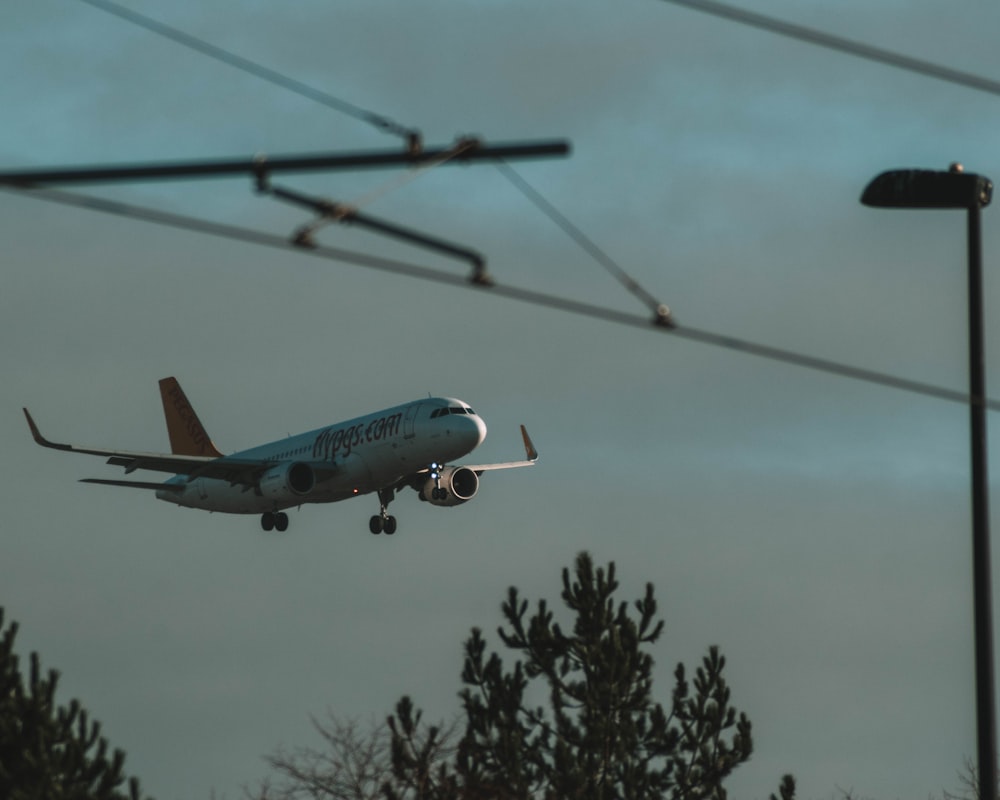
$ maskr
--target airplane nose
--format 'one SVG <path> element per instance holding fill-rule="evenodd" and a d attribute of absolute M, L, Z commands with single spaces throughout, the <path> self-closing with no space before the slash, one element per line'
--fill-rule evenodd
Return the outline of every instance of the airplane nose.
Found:
<path fill-rule="evenodd" d="M 478 440 L 476 446 L 482 443 L 486 437 L 487 429 L 485 424 L 482 419 L 477 416 L 471 418 L 476 422 L 478 434 Z"/>

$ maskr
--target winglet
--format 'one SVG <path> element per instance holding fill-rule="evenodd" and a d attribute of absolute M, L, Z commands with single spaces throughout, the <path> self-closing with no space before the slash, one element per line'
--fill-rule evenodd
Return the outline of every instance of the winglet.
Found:
<path fill-rule="evenodd" d="M 534 461 L 538 459 L 538 453 L 530 438 L 525 426 L 521 425 L 520 427 L 528 461 Z"/>
<path fill-rule="evenodd" d="M 31 433 L 36 443 L 42 446 L 57 449 L 68 450 L 72 448 L 67 445 L 62 445 L 49 441 L 41 434 L 39 429 L 26 407 L 23 411 L 27 420 Z"/>
<path fill-rule="evenodd" d="M 214 445 L 175 377 L 160 379 L 159 384 L 172 452 L 177 455 L 221 457 L 223 455 Z"/>

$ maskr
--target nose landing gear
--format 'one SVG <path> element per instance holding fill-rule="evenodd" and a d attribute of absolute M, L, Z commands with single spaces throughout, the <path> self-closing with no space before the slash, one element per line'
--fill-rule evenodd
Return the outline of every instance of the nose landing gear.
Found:
<path fill-rule="evenodd" d="M 435 485 L 431 492 L 432 500 L 444 500 L 447 496 L 447 490 L 441 487 L 441 475 L 440 470 L 442 466 L 437 463 L 430 464 L 430 476 Z"/>

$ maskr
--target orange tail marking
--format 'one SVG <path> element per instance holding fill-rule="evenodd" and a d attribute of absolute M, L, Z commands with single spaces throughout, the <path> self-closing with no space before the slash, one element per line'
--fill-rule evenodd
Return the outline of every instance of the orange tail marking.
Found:
<path fill-rule="evenodd" d="M 222 454 L 215 447 L 176 379 L 172 376 L 159 381 L 161 395 L 172 453 L 178 455 L 222 457 Z"/>

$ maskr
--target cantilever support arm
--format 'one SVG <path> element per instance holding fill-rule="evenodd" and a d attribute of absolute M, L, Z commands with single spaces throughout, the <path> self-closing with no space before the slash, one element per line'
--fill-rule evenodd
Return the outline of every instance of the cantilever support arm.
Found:
<path fill-rule="evenodd" d="M 435 163 L 465 164 L 484 161 L 562 157 L 570 154 L 570 144 L 562 139 L 522 143 L 477 144 L 456 154 L 454 146 L 423 149 L 416 152 L 411 149 L 346 153 L 318 153 L 302 155 L 259 156 L 252 158 L 219 159 L 188 162 L 168 162 L 116 165 L 77 166 L 9 171 L 0 169 L 0 185 L 25 189 L 40 185 L 146 181 L 168 179 L 191 179 L 218 178 L 236 175 L 257 175 L 263 167 L 268 173 L 289 172 L 305 172 L 410 167 Z"/>
<path fill-rule="evenodd" d="M 470 282 L 482 285 L 492 285 L 492 280 L 487 273 L 485 259 L 479 252 L 412 229 L 365 214 L 348 205 L 310 196 L 281 187 L 271 186 L 263 175 L 258 175 L 257 191 L 270 194 L 279 199 L 305 207 L 317 213 L 322 219 L 357 225 L 387 236 L 452 257 L 469 262 L 474 267 Z M 310 236 L 315 226 L 304 226 L 293 237 L 293 242 L 303 247 L 316 247 Z"/>

